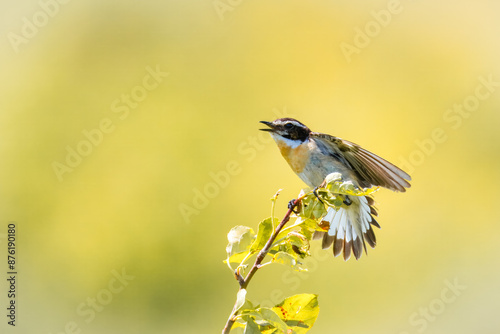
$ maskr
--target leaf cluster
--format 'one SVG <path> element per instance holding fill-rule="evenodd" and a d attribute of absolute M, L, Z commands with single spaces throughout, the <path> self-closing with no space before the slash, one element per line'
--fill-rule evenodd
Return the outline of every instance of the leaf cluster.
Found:
<path fill-rule="evenodd" d="M 316 294 L 300 294 L 285 298 L 282 302 L 271 308 L 266 307 L 254 306 L 250 301 L 245 298 L 246 294 L 246 289 L 241 289 L 238 293 L 238 303 L 237 314 L 235 318 L 236 321 L 234 327 L 244 327 L 244 334 L 252 334 L 263 333 L 267 334 L 290 333 L 302 334 L 307 332 L 312 326 L 316 320 L 319 312 L 319 308 Z"/>
<path fill-rule="evenodd" d="M 315 231 L 324 232 L 330 227 L 322 219 L 330 208 L 337 210 L 344 205 L 345 196 L 364 196 L 373 193 L 377 188 L 362 189 L 355 186 L 350 182 L 343 182 L 340 173 L 334 173 L 327 176 L 324 183 L 313 191 L 306 192 L 302 191 L 285 217 L 281 222 L 274 217 L 274 210 L 278 192 L 272 199 L 272 216 L 260 222 L 256 233 L 252 228 L 240 225 L 232 228 L 228 234 L 227 257 L 224 261 L 233 272 L 240 283 L 240 289 L 238 293 L 237 300 L 230 319 L 236 326 L 245 327 L 244 333 L 306 333 L 314 323 L 319 311 L 316 295 L 304 294 L 289 297 L 272 308 L 268 308 L 256 306 L 246 299 L 246 286 L 256 270 L 273 263 L 279 263 L 287 266 L 297 271 L 307 271 L 303 264 L 303 259 L 310 256 L 310 243 Z M 249 275 L 243 277 L 249 266 L 249 261 L 254 255 L 258 256 Z M 295 220 L 293 224 L 283 228 L 293 210 Z M 267 258 L 267 262 L 262 261 Z"/>

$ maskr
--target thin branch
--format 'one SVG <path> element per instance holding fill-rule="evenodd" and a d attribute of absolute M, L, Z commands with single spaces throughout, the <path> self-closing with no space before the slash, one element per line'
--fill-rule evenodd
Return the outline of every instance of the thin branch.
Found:
<path fill-rule="evenodd" d="M 277 198 L 282 190 L 283 189 L 279 189 L 273 197 L 272 199 L 271 216 L 271 221 L 273 229 L 274 229 L 275 211 L 276 204 Z"/>
<path fill-rule="evenodd" d="M 269 251 L 274 241 L 279 233 L 289 220 L 292 213 L 295 208 L 300 202 L 303 198 L 297 198 L 293 203 L 276 229 L 273 234 L 264 247 L 259 253 L 253 266 L 250 271 L 247 275 L 241 287 L 241 288 L 246 289 L 250 281 L 258 269 L 261 263 Z"/>
<path fill-rule="evenodd" d="M 222 332 L 222 334 L 229 334 L 233 325 L 234 325 L 235 319 L 236 321 L 235 316 L 237 311 L 236 309 L 238 301 L 236 301 L 232 311 L 228 319 Z"/>
<path fill-rule="evenodd" d="M 305 196 L 304 194 L 303 196 L 296 199 L 289 207 L 289 209 L 280 223 L 276 228 L 273 234 L 267 242 L 256 258 L 255 262 L 250 271 L 244 280 L 242 280 L 240 275 L 236 276 L 237 279 L 240 285 L 240 289 L 246 289 L 249 283 L 255 274 L 258 269 L 262 267 L 261 263 L 272 247 L 274 241 L 283 228 L 288 222 L 293 211 L 299 204 Z M 237 309 L 236 311 L 237 300 L 222 332 L 222 334 L 229 334 L 234 323 L 236 318 Z"/>

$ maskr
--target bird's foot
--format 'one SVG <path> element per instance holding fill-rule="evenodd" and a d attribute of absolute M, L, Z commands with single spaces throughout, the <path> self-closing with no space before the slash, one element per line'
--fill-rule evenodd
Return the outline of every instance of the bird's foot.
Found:
<path fill-rule="evenodd" d="M 320 187 L 316 187 L 313 189 L 313 193 L 319 201 L 323 204 L 325 203 L 321 200 L 321 199 L 317 193 L 317 191 L 319 188 Z"/>
<path fill-rule="evenodd" d="M 292 210 L 293 213 L 298 214 L 299 214 L 299 210 L 296 209 L 297 205 L 296 206 L 295 201 L 297 200 L 293 199 L 290 201 L 289 201 L 288 205 L 288 209 Z"/>
<path fill-rule="evenodd" d="M 350 206 L 352 204 L 352 200 L 350 199 L 348 195 L 346 195 L 344 200 L 343 203 L 348 206 Z"/>

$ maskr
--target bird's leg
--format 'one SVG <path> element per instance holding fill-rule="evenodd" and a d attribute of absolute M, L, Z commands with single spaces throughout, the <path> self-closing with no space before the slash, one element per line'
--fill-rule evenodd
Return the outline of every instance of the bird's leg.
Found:
<path fill-rule="evenodd" d="M 296 214 L 299 214 L 299 210 L 295 209 L 293 209 L 291 208 L 294 208 L 295 204 L 295 201 L 297 200 L 293 199 L 290 201 L 289 201 L 288 205 L 288 209 L 290 209 Z"/>
<path fill-rule="evenodd" d="M 317 191 L 319 187 L 315 187 L 313 190 L 313 193 L 319 201 L 323 204 L 325 203 L 322 201 L 317 193 Z"/>
<path fill-rule="evenodd" d="M 345 195 L 345 198 L 343 202 L 345 205 L 350 206 L 352 204 L 352 200 L 350 199 L 348 195 Z"/>

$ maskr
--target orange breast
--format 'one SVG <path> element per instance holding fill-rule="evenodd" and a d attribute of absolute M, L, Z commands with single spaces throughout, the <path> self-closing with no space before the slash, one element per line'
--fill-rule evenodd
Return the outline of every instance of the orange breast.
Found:
<path fill-rule="evenodd" d="M 302 172 L 305 166 L 309 159 L 309 152 L 307 144 L 302 144 L 294 148 L 292 148 L 283 142 L 279 142 L 277 143 L 281 153 L 292 169 L 297 174 Z"/>

